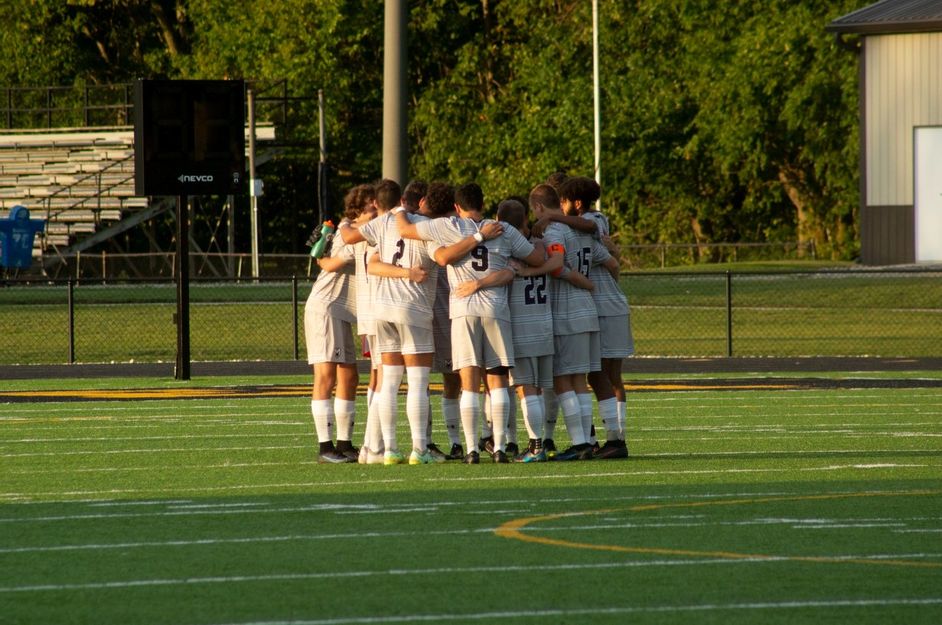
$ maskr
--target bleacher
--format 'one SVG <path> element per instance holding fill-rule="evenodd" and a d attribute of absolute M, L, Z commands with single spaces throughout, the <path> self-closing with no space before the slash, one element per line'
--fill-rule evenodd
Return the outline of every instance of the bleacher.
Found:
<path fill-rule="evenodd" d="M 104 127 L 100 128 L 45 130 L 9 130 L 0 135 L 0 218 L 6 217 L 13 206 L 22 205 L 29 209 L 32 218 L 47 220 L 45 245 L 65 249 L 81 235 L 93 233 L 103 225 L 121 220 L 125 212 L 147 207 L 148 199 L 134 196 L 133 128 L 127 127 Z M 40 255 L 42 241 L 37 237 L 33 255 Z"/>
<path fill-rule="evenodd" d="M 0 218 L 6 218 L 14 206 L 22 205 L 29 209 L 31 218 L 47 220 L 44 240 L 38 237 L 34 243 L 34 257 L 42 256 L 43 248 L 64 251 L 83 239 L 123 220 L 149 206 L 149 198 L 134 195 L 134 163 L 133 126 L 71 129 L 29 130 L 7 130 L 0 135 Z M 256 127 L 257 141 L 270 141 L 274 139 L 274 128 L 270 124 Z"/>

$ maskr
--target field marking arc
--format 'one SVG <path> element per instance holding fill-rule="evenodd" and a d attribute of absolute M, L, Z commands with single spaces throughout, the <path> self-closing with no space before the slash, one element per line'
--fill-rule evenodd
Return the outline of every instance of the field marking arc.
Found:
<path fill-rule="evenodd" d="M 738 560 L 794 561 L 820 563 L 843 563 L 920 568 L 942 568 L 942 563 L 905 560 L 885 560 L 851 559 L 823 556 L 782 556 L 763 554 L 751 554 L 722 551 L 711 551 L 649 547 L 631 547 L 580 542 L 546 537 L 520 531 L 534 524 L 565 518 L 624 512 L 642 512 L 670 508 L 697 508 L 709 506 L 727 506 L 792 501 L 813 501 L 868 497 L 935 496 L 942 494 L 940 490 L 918 490 L 879 493 L 867 492 L 854 493 L 752 498 L 690 502 L 673 502 L 635 505 L 625 508 L 612 508 L 575 512 L 569 512 L 518 518 L 504 523 L 494 530 L 495 535 L 503 538 L 544 545 L 587 550 L 650 555 L 716 558 Z"/>

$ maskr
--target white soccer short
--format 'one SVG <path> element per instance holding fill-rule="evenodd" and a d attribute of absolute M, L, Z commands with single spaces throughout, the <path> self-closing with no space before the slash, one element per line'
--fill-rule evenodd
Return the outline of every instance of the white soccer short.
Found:
<path fill-rule="evenodd" d="M 373 349 L 373 346 L 378 346 L 378 340 L 376 335 L 367 335 L 361 337 L 364 352 L 369 352 L 370 365 L 371 369 L 377 369 L 382 366 L 381 355 L 378 349 Z"/>
<path fill-rule="evenodd" d="M 395 352 L 407 355 L 432 353 L 434 349 L 432 329 L 409 324 L 395 323 L 383 320 L 376 319 L 377 334 L 375 347 L 380 354 L 384 353 Z"/>
<path fill-rule="evenodd" d="M 544 389 L 553 389 L 553 365 L 554 357 L 552 353 L 540 356 L 515 357 L 515 365 L 510 371 L 510 386 L 517 386 L 529 385 Z"/>
<path fill-rule="evenodd" d="M 631 331 L 629 314 L 618 316 L 599 316 L 601 351 L 601 358 L 608 359 L 626 358 L 634 354 L 633 336 Z"/>
<path fill-rule="evenodd" d="M 453 370 L 458 371 L 464 368 L 474 366 L 483 367 L 488 370 L 500 367 L 512 367 L 514 363 L 511 322 L 504 320 L 471 316 L 454 318 L 451 325 Z"/>
<path fill-rule="evenodd" d="M 569 335 L 555 335 L 554 340 L 555 350 L 553 367 L 555 376 L 582 374 L 601 370 L 601 353 L 599 332 L 587 332 Z"/>
<path fill-rule="evenodd" d="M 311 310 L 305 310 L 304 322 L 305 340 L 308 357 L 308 364 L 327 363 L 353 364 L 356 360 L 356 352 L 351 323 Z"/>

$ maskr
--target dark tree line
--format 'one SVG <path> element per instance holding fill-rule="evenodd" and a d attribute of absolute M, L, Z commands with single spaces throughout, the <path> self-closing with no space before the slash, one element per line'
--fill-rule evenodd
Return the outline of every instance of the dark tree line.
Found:
<path fill-rule="evenodd" d="M 625 243 L 667 242 L 814 241 L 819 251 L 839 259 L 857 255 L 858 151 L 857 58 L 823 30 L 830 20 L 870 3 L 865 0 L 789 0 L 708 2 L 704 0 L 600 0 L 603 205 Z M 327 94 L 332 197 L 339 198 L 347 186 L 379 176 L 381 167 L 383 4 L 377 0 L 275 0 L 239 4 L 226 0 L 0 0 L 10 24 L 0 31 L 0 86 L 105 84 L 139 77 L 285 79 L 293 94 L 313 95 L 319 87 Z M 507 195 L 522 194 L 557 169 L 593 175 L 592 33 L 591 4 L 588 0 L 411 0 L 409 33 L 411 173 L 427 179 L 478 180 L 492 204 Z M 267 165 L 263 231 L 266 251 L 298 251 L 312 225 L 316 153 L 300 151 Z M 296 140 L 317 142 L 317 109 L 312 101 L 296 103 Z"/>

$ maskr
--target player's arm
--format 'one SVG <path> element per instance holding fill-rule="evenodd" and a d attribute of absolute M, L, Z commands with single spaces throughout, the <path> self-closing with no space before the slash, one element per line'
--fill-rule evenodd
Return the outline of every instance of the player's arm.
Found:
<path fill-rule="evenodd" d="M 467 297 L 480 290 L 500 287 L 510 283 L 514 279 L 516 272 L 510 268 L 505 268 L 498 271 L 490 273 L 483 278 L 464 282 L 455 287 L 455 294 L 459 297 Z"/>
<path fill-rule="evenodd" d="M 574 229 L 589 234 L 595 235 L 597 232 L 597 226 L 595 222 L 578 216 L 572 216 L 561 213 L 554 212 L 543 217 L 535 223 L 531 228 L 531 235 L 535 237 L 542 238 L 544 230 L 553 222 L 559 222 L 568 225 Z"/>
<path fill-rule="evenodd" d="M 587 277 L 577 271 L 569 271 L 558 278 L 567 282 L 578 288 L 579 288 L 589 291 L 594 291 L 594 283 Z"/>
<path fill-rule="evenodd" d="M 384 262 L 380 260 L 379 254 L 374 254 L 369 260 L 367 266 L 367 271 L 369 275 L 388 278 L 405 279 L 419 283 L 424 282 L 428 275 L 428 272 L 420 266 L 414 266 L 409 268 L 405 268 Z"/>
<path fill-rule="evenodd" d="M 488 222 L 481 227 L 480 232 L 481 236 L 480 240 L 473 235 L 465 237 L 459 241 L 450 245 L 440 247 L 435 250 L 433 257 L 436 263 L 443 267 L 456 262 L 466 256 L 482 242 L 488 240 L 495 238 L 503 233 L 503 227 L 497 222 Z"/>
<path fill-rule="evenodd" d="M 348 222 L 344 221 L 340 225 L 337 232 L 341 239 L 344 243 L 352 245 L 366 240 L 357 227 L 355 227 Z"/>
<path fill-rule="evenodd" d="M 514 265 L 517 270 L 517 274 L 523 277 L 557 273 L 563 267 L 564 261 L 564 254 L 559 253 L 550 254 L 547 258 L 546 251 L 546 247 L 542 241 L 538 240 L 533 242 L 534 247 L 539 253 L 543 255 L 544 260 L 541 265 L 536 266 Z"/>
<path fill-rule="evenodd" d="M 337 272 L 345 266 L 354 262 L 352 258 L 334 257 L 328 257 L 324 256 L 316 261 L 321 270 L 331 272 Z"/>
<path fill-rule="evenodd" d="M 620 264 L 616 257 L 611 256 L 601 263 L 609 272 L 613 278 L 617 280 L 620 274 Z"/>

